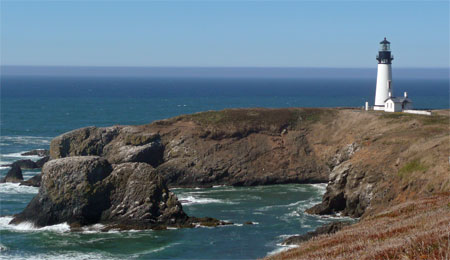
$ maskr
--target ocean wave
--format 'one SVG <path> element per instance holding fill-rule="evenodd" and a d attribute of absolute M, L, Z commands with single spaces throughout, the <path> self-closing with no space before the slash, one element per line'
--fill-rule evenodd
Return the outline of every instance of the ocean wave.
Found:
<path fill-rule="evenodd" d="M 300 234 L 296 233 L 298 234 L 283 234 L 276 237 L 280 240 L 284 240 L 283 241 L 290 237 L 295 236 L 302 235 Z"/>
<path fill-rule="evenodd" d="M 23 232 L 28 232 L 45 231 L 56 232 L 61 233 L 70 231 L 70 226 L 66 223 L 58 224 L 39 228 L 34 226 L 32 223 L 28 222 L 24 222 L 16 225 L 14 224 L 9 224 L 9 222 L 14 218 L 12 217 L 0 217 L 0 230 L 5 230 Z"/>
<path fill-rule="evenodd" d="M 28 180 L 28 178 L 34 177 L 34 176 L 39 174 L 42 172 L 38 171 L 24 171 L 26 172 L 22 172 L 22 174 L 24 178 L 24 180 Z"/>
<path fill-rule="evenodd" d="M 0 243 L 0 252 L 5 251 L 7 251 L 9 248 Z"/>
<path fill-rule="evenodd" d="M 67 259 L 74 260 L 87 260 L 85 259 L 93 260 L 116 259 L 123 259 L 123 257 L 115 257 L 111 255 L 107 255 L 98 253 L 74 252 L 60 252 L 56 253 L 33 254 L 15 255 L 9 255 L 5 254 L 0 255 L 0 260 L 27 260 L 31 259 L 36 260 L 63 260 Z"/>
<path fill-rule="evenodd" d="M 0 136 L 0 142 L 2 146 L 17 145 L 17 144 L 24 145 L 49 145 L 52 138 L 51 137 L 47 137 L 27 136 Z"/>
<path fill-rule="evenodd" d="M 82 227 L 82 233 L 89 234 L 95 233 L 99 233 L 106 227 L 102 224 L 93 224 L 95 225 L 86 226 Z"/>
<path fill-rule="evenodd" d="M 206 198 L 198 197 L 190 195 L 179 194 L 178 196 L 178 200 L 183 204 L 181 205 L 203 204 L 209 204 L 213 203 L 220 204 L 236 204 L 236 202 L 233 202 L 225 200 L 216 199 L 210 198 Z"/>
<path fill-rule="evenodd" d="M 11 153 L 0 155 L 3 157 L 8 157 L 19 158 L 36 159 L 42 158 L 42 157 L 35 155 L 23 155 L 21 154 L 29 151 L 22 151 L 20 152 Z"/>
<path fill-rule="evenodd" d="M 0 194 L 37 194 L 39 189 L 40 188 L 36 187 L 21 185 L 18 183 L 0 183 Z"/>
<path fill-rule="evenodd" d="M 148 250 L 138 253 L 133 254 L 130 258 L 134 259 L 137 258 L 142 258 L 142 257 L 150 254 L 150 255 L 154 253 L 160 252 L 168 248 L 181 244 L 182 243 L 173 243 L 157 248 Z"/>
<path fill-rule="evenodd" d="M 284 245 L 280 243 L 276 245 L 279 246 L 275 249 L 269 252 L 268 253 L 266 256 L 271 256 L 288 250 L 294 248 L 298 247 L 300 245 Z"/>
<path fill-rule="evenodd" d="M 313 187 L 319 191 L 319 193 L 323 195 L 324 193 L 325 195 L 326 189 L 328 184 L 326 183 L 318 183 L 314 184 L 307 184 Z"/>

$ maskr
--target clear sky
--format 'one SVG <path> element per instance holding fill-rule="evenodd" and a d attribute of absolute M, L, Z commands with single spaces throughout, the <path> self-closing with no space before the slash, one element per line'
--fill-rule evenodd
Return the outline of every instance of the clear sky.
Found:
<path fill-rule="evenodd" d="M 1 0 L 1 65 L 51 65 L 105 66 L 250 67 L 334 67 L 373 68 L 376 64 L 375 56 L 378 50 L 378 43 L 386 36 L 391 43 L 394 56 L 394 67 L 449 67 L 449 1 L 264 1 L 86 1 L 31 1 Z"/>

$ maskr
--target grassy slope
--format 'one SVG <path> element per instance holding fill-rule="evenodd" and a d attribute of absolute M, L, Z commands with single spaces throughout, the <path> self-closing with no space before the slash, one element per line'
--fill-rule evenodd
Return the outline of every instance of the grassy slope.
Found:
<path fill-rule="evenodd" d="M 426 198 L 407 201 L 367 218 L 332 235 L 323 235 L 301 244 L 299 248 L 295 248 L 277 255 L 266 258 L 271 260 L 280 259 L 306 259 L 310 260 L 317 259 L 371 259 L 375 260 L 394 259 L 434 259 L 438 260 L 450 259 L 450 193 L 445 193 Z"/>
<path fill-rule="evenodd" d="M 371 206 L 366 212 L 359 223 L 333 235 L 319 237 L 303 244 L 299 247 L 269 258 L 270 259 L 449 259 L 450 211 L 450 173 L 449 158 L 450 154 L 449 121 L 449 111 L 440 111 L 431 117 L 398 113 L 373 112 L 356 114 L 344 111 L 345 121 L 340 118 L 331 123 L 325 123 L 322 127 L 316 128 L 316 140 L 321 140 L 317 146 L 323 150 L 332 143 L 347 142 L 362 140 L 362 149 L 352 158 L 352 162 L 366 165 L 367 169 L 377 169 L 378 173 L 383 175 L 384 181 L 379 185 L 381 191 L 388 195 L 383 197 L 373 198 Z M 331 133 L 326 130 L 337 124 L 341 126 L 334 127 L 335 133 Z"/>

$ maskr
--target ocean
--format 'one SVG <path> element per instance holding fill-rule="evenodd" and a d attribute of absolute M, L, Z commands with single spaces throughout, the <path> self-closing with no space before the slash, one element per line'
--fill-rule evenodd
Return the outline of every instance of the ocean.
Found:
<path fill-rule="evenodd" d="M 360 77 L 322 77 L 316 74 L 310 76 L 294 77 L 189 77 L 99 76 L 3 75 L 0 82 L 1 108 L 0 165 L 7 164 L 19 159 L 29 158 L 37 161 L 38 157 L 20 156 L 22 152 L 40 148 L 47 149 L 52 138 L 70 130 L 87 126 L 103 126 L 133 124 L 145 124 L 157 120 L 184 114 L 229 108 L 264 107 L 362 107 L 365 101 L 373 102 L 375 87 L 375 77 L 365 75 Z M 208 216 L 233 222 L 235 225 L 212 228 L 176 229 L 159 231 L 100 232 L 101 226 L 95 225 L 87 228 L 82 232 L 70 232 L 66 223 L 38 229 L 26 223 L 15 226 L 8 224 L 13 214 L 20 212 L 37 193 L 38 189 L 6 183 L 0 185 L 0 259 L 188 259 L 254 259 L 286 249 L 280 245 L 281 241 L 290 235 L 306 233 L 321 225 L 341 218 L 307 215 L 302 211 L 319 202 L 327 184 L 296 184 L 249 187 L 234 187 L 224 186 L 207 189 L 172 189 L 184 202 L 183 207 L 187 214 L 194 216 Z M 415 108 L 436 109 L 449 109 L 449 77 L 429 77 L 421 78 L 400 78 L 395 80 L 393 93 L 400 95 L 407 90 Z M 37 174 L 39 170 L 24 170 L 25 180 Z M 1 178 L 8 172 L 8 167 L 0 167 Z M 249 220 L 254 225 L 244 225 Z"/>

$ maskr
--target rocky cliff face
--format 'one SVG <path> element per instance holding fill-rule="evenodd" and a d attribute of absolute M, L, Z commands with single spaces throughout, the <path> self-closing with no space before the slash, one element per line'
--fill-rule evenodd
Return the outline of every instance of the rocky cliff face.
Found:
<path fill-rule="evenodd" d="M 324 182 L 328 180 L 329 169 L 315 154 L 307 137 L 310 125 L 321 116 L 330 117 L 334 114 L 333 110 L 292 109 L 280 110 L 253 109 L 255 110 L 229 110 L 218 112 L 208 112 L 174 118 L 143 126 L 119 126 L 104 128 L 90 127 L 76 130 L 55 138 L 51 143 L 51 157 L 56 158 L 78 155 L 96 155 L 106 157 L 111 163 L 134 162 L 145 162 L 154 166 L 171 186 L 209 186 L 217 184 L 238 185 L 250 185 L 284 183 L 311 183 Z"/>
<path fill-rule="evenodd" d="M 182 212 L 176 210 L 178 204 L 170 193 L 162 192 L 168 188 L 163 186 L 154 189 L 155 195 L 130 194 L 128 183 L 143 182 L 145 186 L 133 186 L 133 189 L 140 190 L 153 185 L 151 180 L 136 172 L 144 172 L 162 179 L 155 182 L 172 186 L 209 186 L 221 184 L 230 185 L 252 185 L 284 183 L 305 183 L 328 182 L 327 190 L 322 203 L 309 210 L 310 213 L 322 214 L 339 213 L 356 217 L 373 212 L 391 203 L 420 195 L 450 190 L 448 157 L 450 149 L 448 145 L 449 117 L 447 112 L 429 117 L 424 116 L 343 109 L 293 109 L 236 109 L 198 113 L 155 122 L 148 125 L 137 126 L 89 127 L 72 131 L 55 138 L 51 143 L 50 155 L 53 159 L 78 156 L 93 156 L 106 165 L 104 176 L 91 183 L 87 173 L 82 181 L 86 191 L 93 192 L 106 188 L 108 196 L 102 211 L 94 216 L 84 216 L 75 218 L 78 222 L 87 223 L 95 219 L 127 223 L 138 220 L 151 223 L 174 218 L 176 222 L 185 218 Z M 41 197 L 31 203 L 45 205 L 45 200 L 70 196 L 65 193 L 57 196 L 50 195 L 44 177 Z M 46 171 L 51 172 L 52 166 L 61 160 L 49 161 Z M 157 205 L 159 200 L 166 204 L 162 208 Z M 77 205 L 70 197 L 67 203 Z M 159 199 L 147 201 L 148 196 Z"/>

